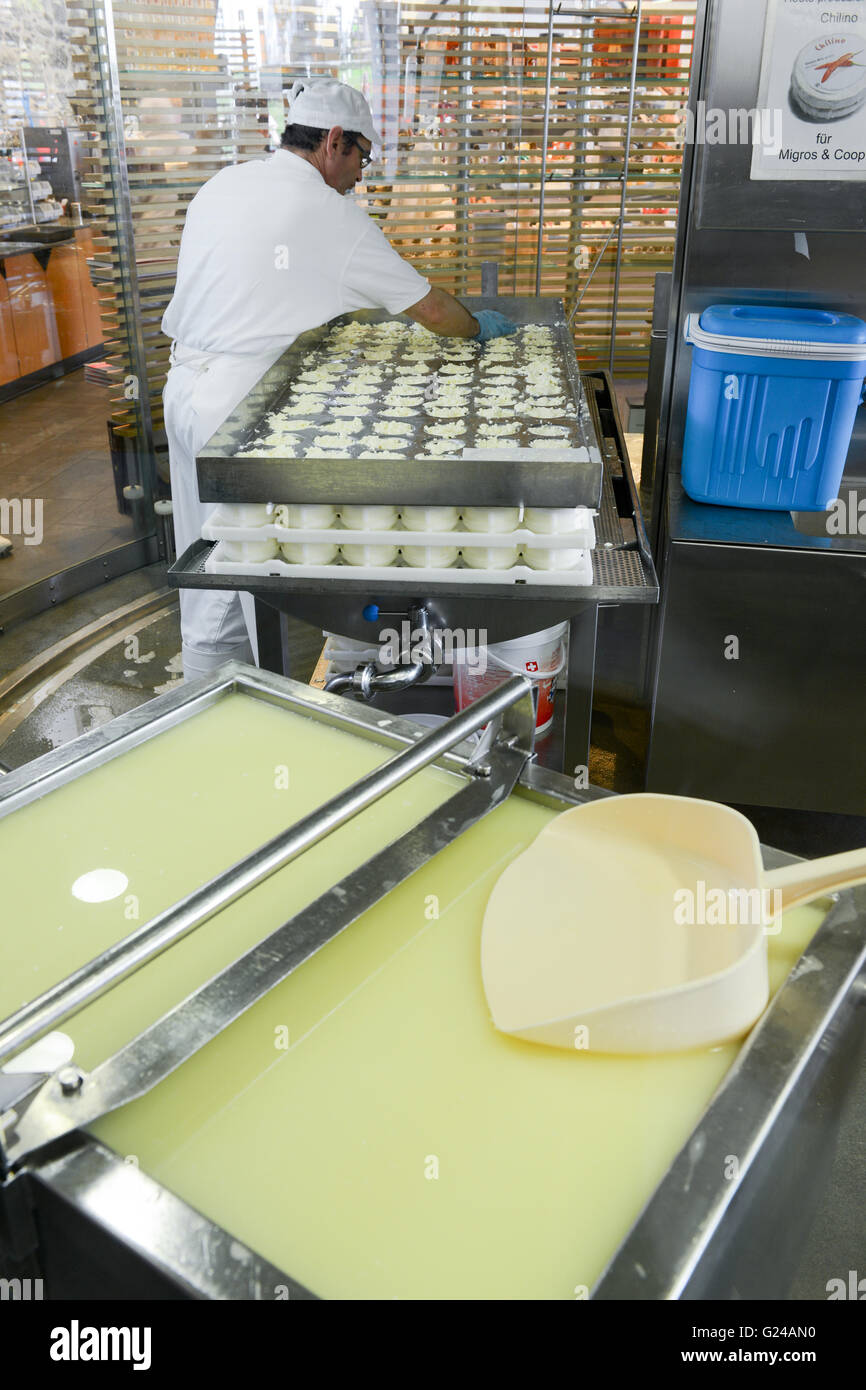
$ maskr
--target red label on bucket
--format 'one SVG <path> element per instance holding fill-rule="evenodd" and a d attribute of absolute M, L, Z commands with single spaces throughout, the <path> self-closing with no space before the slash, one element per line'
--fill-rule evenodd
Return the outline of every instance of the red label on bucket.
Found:
<path fill-rule="evenodd" d="M 541 644 L 545 649 L 538 660 L 524 661 L 523 669 L 534 677 L 534 685 L 538 695 L 536 729 L 538 735 L 548 732 L 553 720 L 556 675 L 563 665 L 563 638 L 557 636 L 551 641 L 536 644 L 536 650 Z M 499 686 L 514 672 L 519 672 L 520 664 L 505 670 L 499 663 L 495 652 L 491 650 L 488 668 L 482 672 L 456 659 L 454 666 L 456 709 L 460 711 Z M 538 679 L 536 672 L 551 671 L 551 679 Z"/>

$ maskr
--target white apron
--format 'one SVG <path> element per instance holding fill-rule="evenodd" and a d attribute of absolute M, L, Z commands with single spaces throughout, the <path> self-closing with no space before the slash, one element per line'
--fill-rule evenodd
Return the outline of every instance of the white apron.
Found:
<path fill-rule="evenodd" d="M 169 451 L 175 542 L 178 556 L 200 536 L 203 524 L 214 509 L 214 504 L 200 502 L 194 461 L 197 453 L 280 354 L 250 356 L 203 352 L 172 343 L 171 365 L 163 392 L 164 412 Z M 181 589 L 180 596 L 183 669 L 186 680 L 210 674 L 224 662 L 234 659 L 258 664 L 253 596 L 232 591 Z"/>

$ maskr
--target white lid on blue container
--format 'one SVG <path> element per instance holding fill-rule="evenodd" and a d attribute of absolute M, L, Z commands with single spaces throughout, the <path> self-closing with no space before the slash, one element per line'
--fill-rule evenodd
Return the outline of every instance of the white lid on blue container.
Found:
<path fill-rule="evenodd" d="M 753 356 L 797 358 L 807 360 L 866 362 L 866 322 L 854 316 L 830 311 L 755 305 L 713 305 L 703 310 L 699 318 L 694 313 L 687 316 L 684 328 L 686 341 L 704 350 Z"/>

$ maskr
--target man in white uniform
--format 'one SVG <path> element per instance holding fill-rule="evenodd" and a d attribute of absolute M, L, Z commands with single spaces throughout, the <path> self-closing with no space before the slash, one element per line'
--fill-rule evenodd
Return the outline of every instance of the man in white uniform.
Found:
<path fill-rule="evenodd" d="M 195 465 L 196 454 L 257 381 L 300 334 L 349 311 L 370 307 L 406 314 L 437 334 L 484 340 L 514 331 L 514 324 L 489 310 L 474 316 L 448 293 L 434 288 L 394 251 L 370 217 L 346 194 L 356 185 L 378 139 L 368 104 L 359 92 L 330 78 L 295 82 L 281 148 L 267 159 L 226 167 L 208 181 L 190 203 L 182 236 L 175 293 L 163 316 L 162 330 L 174 340 L 163 398 L 169 447 L 176 547 L 179 555 L 198 537 L 212 506 L 199 501 Z M 180 594 L 184 674 L 188 679 L 208 674 L 228 659 L 256 661 L 253 602 L 248 594 L 186 590 Z"/>

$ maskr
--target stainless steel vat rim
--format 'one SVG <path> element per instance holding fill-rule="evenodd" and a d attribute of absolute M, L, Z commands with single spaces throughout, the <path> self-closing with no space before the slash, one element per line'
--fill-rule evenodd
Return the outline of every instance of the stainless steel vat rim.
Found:
<path fill-rule="evenodd" d="M 824 1037 L 852 994 L 851 982 L 863 968 L 866 889 L 847 890 L 780 991 L 774 1003 L 731 1068 L 707 1110 L 594 1289 L 598 1298 L 676 1298 L 735 1195 L 708 1147 L 696 1155 L 694 1140 L 720 1124 L 746 1126 L 752 1135 L 743 1152 L 751 1153 L 809 1060 L 822 1054 Z M 158 698 L 142 709 L 159 712 L 156 720 L 146 720 L 138 710 L 113 722 L 119 727 L 111 735 L 101 728 L 9 775 L 0 789 L 0 814 L 24 804 L 90 766 L 95 766 L 187 716 L 188 707 L 204 708 L 221 694 L 245 687 L 282 704 L 295 705 L 300 690 L 307 710 L 361 733 L 398 746 L 421 733 L 400 718 L 386 719 L 384 729 L 376 712 L 245 666 L 233 665 L 191 690 L 187 687 Z M 556 808 L 579 804 L 603 792 L 577 792 L 567 778 L 530 764 L 524 771 L 514 793 Z M 82 1190 L 79 1204 L 97 1212 L 105 1195 L 96 1181 Z M 639 1267 L 646 1270 L 648 1236 L 652 1233 L 654 1255 L 649 1261 L 656 1292 L 650 1293 Z M 38 1174 L 55 1172 L 53 1156 L 24 1169 Z M 791 856 L 763 849 L 767 867 L 791 861 Z M 772 1105 L 758 1106 L 767 1088 L 767 1072 L 776 1088 Z M 202 1296 L 237 1297 L 232 1292 L 215 1293 L 213 1282 Z M 462 758 L 449 754 L 442 766 L 459 766 Z M 749 1114 L 742 1107 L 752 1085 Z M 157 726 L 143 734 L 143 722 Z M 116 1158 L 117 1169 L 129 1167 Z M 35 776 L 35 788 L 25 785 Z"/>
<path fill-rule="evenodd" d="M 524 751 L 499 746 L 488 755 L 489 776 L 468 782 L 454 796 L 202 985 L 131 1041 L 84 1076 L 80 1088 L 66 1095 L 55 1074 L 7 1110 L 4 1140 L 6 1165 L 14 1168 L 39 1149 L 149 1092 L 368 910 L 472 826 L 506 801 L 527 759 Z"/>
<path fill-rule="evenodd" d="M 229 662 L 211 677 L 179 685 L 177 690 L 165 693 L 9 773 L 0 782 L 0 819 L 77 777 L 82 772 L 101 765 L 143 743 L 233 693 L 242 692 L 291 709 L 389 747 L 402 748 L 422 738 L 425 731 L 404 718 L 330 694 L 286 677 L 237 662 Z M 551 807 L 564 801 L 571 805 L 611 794 L 599 788 L 576 791 L 571 779 L 530 762 L 525 768 L 514 791 Z M 470 742 L 447 753 L 433 765 L 449 771 L 464 771 L 475 755 L 475 747 Z"/>
<path fill-rule="evenodd" d="M 670 1300 L 681 1298 L 727 1212 L 760 1155 L 761 1146 L 810 1063 L 825 1049 L 835 1021 L 856 997 L 855 990 L 866 991 L 866 886 L 845 890 L 786 979 L 728 1071 L 700 1121 L 592 1290 L 592 1298 Z M 765 849 L 765 866 L 794 862 L 792 856 Z M 737 1182 L 725 1177 L 725 1160 L 734 1154 L 738 1161 Z"/>
<path fill-rule="evenodd" d="M 231 694 L 241 693 L 260 698 L 396 749 L 410 745 L 424 736 L 425 730 L 400 717 L 329 694 L 285 677 L 238 662 L 229 662 L 211 677 L 184 684 L 162 695 L 7 774 L 0 782 L 0 819 L 87 771 L 136 747 Z M 452 771 L 464 770 L 472 757 L 473 747 L 469 744 L 447 753 L 433 765 Z"/>
<path fill-rule="evenodd" d="M 866 888 L 846 891 L 731 1067 L 697 1125 L 593 1289 L 593 1299 L 676 1299 L 701 1257 L 740 1185 L 724 1179 L 722 1166 L 704 1137 L 711 1128 L 724 1136 L 725 1152 L 730 1151 L 731 1124 L 754 1151 L 811 1058 L 820 1059 L 828 1033 L 851 996 L 851 981 L 863 972 Z M 238 1291 L 236 1267 L 224 1259 L 191 1261 L 173 1231 L 204 1227 L 209 1248 L 224 1250 L 235 1238 L 91 1137 L 75 1135 L 58 1158 L 56 1145 L 21 1170 L 65 1195 L 67 1199 L 200 1298 L 259 1298 L 263 1281 L 254 1279 L 259 1268 L 272 1280 L 274 1267 L 254 1252 L 247 1292 Z M 176 1226 L 156 1225 L 145 1234 L 130 1219 L 137 1203 L 106 1198 L 107 1182 L 128 1184 L 132 1176 L 148 1183 L 147 1202 L 165 1202 Z M 567 779 L 533 766 L 527 770 L 526 781 L 544 803 L 576 804 L 588 799 L 586 793 L 576 793 Z M 792 862 L 792 856 L 764 848 L 766 867 Z M 772 1102 L 761 1107 L 769 1076 L 775 1087 Z M 278 1270 L 277 1284 L 296 1287 L 288 1274 Z M 812 995 L 816 980 L 822 988 L 820 999 Z M 319 1297 L 301 1286 L 301 1296 Z M 744 1110 L 744 1089 L 750 1106 Z"/>
<path fill-rule="evenodd" d="M 21 1177 L 49 1187 L 65 1201 L 88 1216 L 176 1285 L 179 1294 L 199 1299 L 269 1301 L 284 1297 L 292 1302 L 318 1299 L 314 1294 L 137 1167 L 87 1135 L 81 1135 L 55 1147 L 39 1166 Z"/>
<path fill-rule="evenodd" d="M 0 1023 L 0 1063 L 106 992 L 294 860 L 462 741 L 461 734 L 473 734 L 489 723 L 483 758 L 490 764 L 482 787 L 495 796 L 492 772 L 499 764 L 500 734 L 521 757 L 508 788 L 509 792 L 534 746 L 535 718 L 531 683 L 526 676 L 513 676 L 410 746 L 403 749 L 229 867 L 76 970 Z M 434 816 L 450 827 L 449 840 L 455 835 L 452 802 L 460 797 L 457 791 Z"/>

